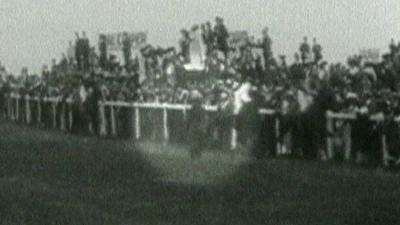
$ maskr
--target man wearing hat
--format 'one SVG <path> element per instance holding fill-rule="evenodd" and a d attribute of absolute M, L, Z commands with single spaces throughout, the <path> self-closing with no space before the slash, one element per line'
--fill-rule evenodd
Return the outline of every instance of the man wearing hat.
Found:
<path fill-rule="evenodd" d="M 228 52 L 229 48 L 228 43 L 229 34 L 227 29 L 224 23 L 224 20 L 220 17 L 216 17 L 216 24 L 214 28 L 214 33 L 216 40 L 216 48 L 224 53 L 225 59 L 227 59 Z"/>
<path fill-rule="evenodd" d="M 182 35 L 180 40 L 179 41 L 180 50 L 180 54 L 185 64 L 190 62 L 190 46 L 191 40 L 189 31 L 185 29 L 182 29 L 181 31 L 181 35 Z"/>
<path fill-rule="evenodd" d="M 306 63 L 309 58 L 310 54 L 310 45 L 308 44 L 308 40 L 306 36 L 305 38 L 304 36 L 303 41 L 300 45 L 300 46 L 299 50 L 301 55 L 301 59 L 304 65 L 305 62 Z"/>
<path fill-rule="evenodd" d="M 269 67 L 269 63 L 272 57 L 272 41 L 268 33 L 268 27 L 267 27 L 263 29 L 262 34 L 262 39 L 261 46 L 263 53 L 264 60 L 265 66 L 265 68 L 267 68 Z"/>
<path fill-rule="evenodd" d="M 317 41 L 315 37 L 313 40 L 313 44 L 312 49 L 314 57 L 314 63 L 317 64 L 318 64 L 319 61 L 322 60 L 323 56 L 322 55 L 322 47 Z"/>

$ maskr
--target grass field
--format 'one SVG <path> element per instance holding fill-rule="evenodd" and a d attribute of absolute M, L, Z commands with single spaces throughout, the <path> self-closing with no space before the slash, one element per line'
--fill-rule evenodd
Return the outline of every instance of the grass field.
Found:
<path fill-rule="evenodd" d="M 53 131 L 48 131 L 16 125 L 0 120 L 0 225 L 10 224 L 15 225 L 31 224 L 44 225 L 98 225 L 105 224 L 120 225 L 137 224 L 176 225 L 199 224 L 261 224 L 284 225 L 337 224 L 353 225 L 374 224 L 400 224 L 400 183 L 398 174 L 375 169 L 364 169 L 350 166 L 307 161 L 283 159 L 268 159 L 261 161 L 255 161 L 242 156 L 233 157 L 219 153 L 207 153 L 197 160 L 190 160 L 185 148 L 178 146 L 163 147 L 159 145 L 147 143 L 136 145 L 131 141 L 102 140 L 95 138 L 84 138 Z"/>

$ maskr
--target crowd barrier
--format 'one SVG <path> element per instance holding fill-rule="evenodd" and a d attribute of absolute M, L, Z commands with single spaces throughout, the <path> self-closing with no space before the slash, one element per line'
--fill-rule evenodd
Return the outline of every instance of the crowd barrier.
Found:
<path fill-rule="evenodd" d="M 127 102 L 101 101 L 98 105 L 98 110 L 100 117 L 99 135 L 116 137 L 122 133 L 126 132 L 128 136 L 137 140 L 144 138 L 151 138 L 161 140 L 165 143 L 170 142 L 172 132 L 172 139 L 179 141 L 187 136 L 185 126 L 182 125 L 186 118 L 187 111 L 191 109 L 191 105 L 159 103 L 145 103 Z M 74 118 L 72 106 L 72 99 L 66 99 L 46 97 L 41 98 L 26 96 L 22 97 L 16 94 L 10 94 L 6 99 L 6 113 L 11 120 L 32 124 L 44 125 L 48 128 L 58 128 L 64 131 L 71 130 Z M 351 132 L 351 124 L 347 121 L 356 120 L 356 115 L 347 113 L 340 113 L 326 112 L 327 122 L 326 127 L 328 134 L 336 133 L 334 123 L 338 121 L 348 122 L 344 127 L 345 131 L 342 138 L 344 143 L 345 155 L 345 159 L 349 160 L 352 147 Z M 280 121 L 273 110 L 265 109 L 260 109 L 259 114 L 273 117 L 274 125 L 273 126 L 275 139 L 279 136 L 280 130 Z M 326 159 L 333 159 L 335 152 L 334 138 L 338 138 L 333 135 L 328 135 L 326 142 Z M 237 131 L 232 127 L 224 127 L 229 130 L 229 147 L 234 150 L 238 145 L 238 140 Z M 390 157 L 386 149 L 386 137 L 382 133 L 381 142 L 381 148 L 383 163 L 386 163 Z M 207 105 L 205 109 L 210 116 L 214 116 L 218 110 L 216 106 Z M 383 121 L 383 114 L 378 114 L 371 117 L 371 120 L 378 122 Z M 276 141 L 275 145 L 277 154 L 282 153 L 282 149 L 283 143 Z"/>
<path fill-rule="evenodd" d="M 98 104 L 100 121 L 99 136 L 111 136 L 115 137 L 119 136 L 121 126 L 130 131 L 130 136 L 135 139 L 139 140 L 144 136 L 149 136 L 149 123 L 152 124 L 151 128 L 158 130 L 158 138 L 163 140 L 167 144 L 170 140 L 172 128 L 175 134 L 178 125 L 184 133 L 185 129 L 182 122 L 186 119 L 186 115 L 191 106 L 183 104 L 153 103 L 121 102 L 119 101 L 100 101 Z M 32 124 L 44 125 L 49 128 L 58 128 L 64 131 L 71 129 L 74 119 L 72 105 L 72 99 L 65 99 L 53 97 L 43 97 L 43 98 L 27 96 L 21 96 L 16 94 L 7 95 L 7 115 L 13 121 L 17 121 Z M 236 148 L 237 144 L 237 133 L 233 126 L 230 130 L 230 148 Z M 205 110 L 212 116 L 218 111 L 217 106 L 209 105 L 204 105 Z M 264 115 L 274 115 L 274 110 L 260 109 L 259 112 Z M 119 120 L 117 114 L 126 109 L 127 111 L 123 121 Z M 173 117 L 179 117 L 180 121 L 174 124 L 171 120 L 178 119 Z M 153 114 L 150 119 L 148 114 Z M 65 119 L 68 114 L 68 121 Z M 177 113 L 181 115 L 172 115 Z"/>
<path fill-rule="evenodd" d="M 343 127 L 344 131 L 344 135 L 342 137 L 344 144 L 344 148 L 345 152 L 344 159 L 349 162 L 352 149 L 352 141 L 351 137 L 352 131 L 352 127 L 350 122 L 356 120 L 357 116 L 351 113 L 336 113 L 329 111 L 326 112 L 327 124 L 326 123 L 327 132 L 331 134 L 335 133 L 334 122 L 337 121 L 341 121 L 345 123 Z M 388 151 L 387 140 L 385 133 L 381 132 L 380 135 L 380 141 L 382 164 L 387 165 L 390 160 L 397 160 L 398 163 L 400 160 L 392 158 Z M 334 150 L 334 144 L 333 144 L 335 136 L 333 135 L 328 135 L 327 140 L 327 151 L 329 155 L 328 158 L 332 158 Z M 383 113 L 379 113 L 370 116 L 369 120 L 378 123 L 382 123 L 385 119 Z M 395 118 L 395 122 L 399 125 L 400 118 Z"/>

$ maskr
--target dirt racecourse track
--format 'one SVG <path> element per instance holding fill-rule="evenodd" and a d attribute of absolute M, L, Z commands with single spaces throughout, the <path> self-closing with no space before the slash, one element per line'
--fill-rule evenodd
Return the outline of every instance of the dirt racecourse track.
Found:
<path fill-rule="evenodd" d="M 164 146 L 147 143 L 136 145 L 132 141 L 102 140 L 92 137 L 86 138 L 14 124 L 0 120 L 0 225 L 52 225 L 94 225 L 109 224 L 113 225 L 146 224 L 164 225 L 211 224 L 253 224 L 290 225 L 333 224 L 359 225 L 372 224 L 399 224 L 400 207 L 400 174 L 373 168 L 359 168 L 354 166 L 289 159 L 270 159 L 256 161 L 243 156 L 232 157 L 224 153 L 208 152 L 198 159 L 191 160 L 183 146 Z"/>

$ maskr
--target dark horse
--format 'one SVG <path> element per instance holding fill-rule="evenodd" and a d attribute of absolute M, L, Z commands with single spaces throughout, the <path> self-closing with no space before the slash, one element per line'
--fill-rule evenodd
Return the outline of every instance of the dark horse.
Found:
<path fill-rule="evenodd" d="M 336 101 L 335 94 L 331 89 L 325 88 L 319 91 L 314 98 L 312 104 L 298 117 L 297 126 L 297 132 L 293 132 L 293 138 L 298 141 L 294 141 L 295 144 L 294 148 L 298 148 L 302 150 L 305 159 L 315 159 L 318 157 L 318 153 L 322 153 L 326 148 L 326 141 L 328 136 L 326 124 L 327 124 L 326 112 L 329 110 L 335 110 L 336 106 L 337 106 Z"/>

